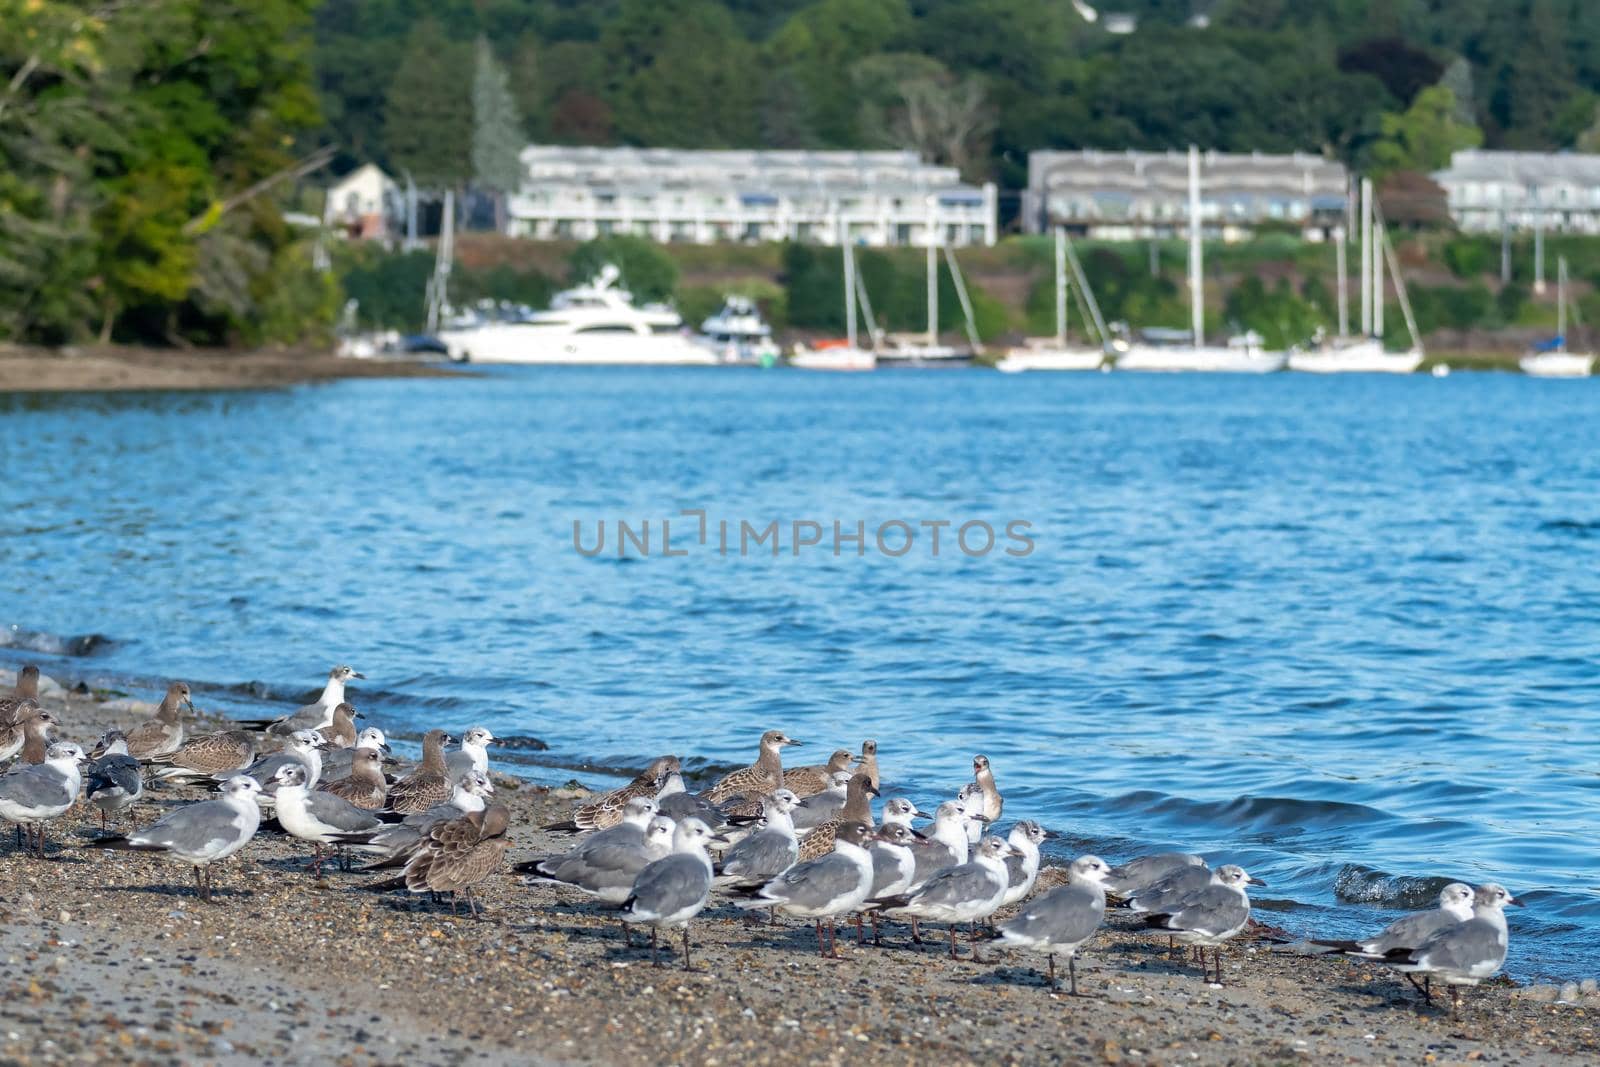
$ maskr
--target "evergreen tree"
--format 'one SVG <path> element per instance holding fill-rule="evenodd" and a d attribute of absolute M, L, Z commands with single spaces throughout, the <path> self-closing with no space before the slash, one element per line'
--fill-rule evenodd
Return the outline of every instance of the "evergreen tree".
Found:
<path fill-rule="evenodd" d="M 495 57 L 487 39 L 480 37 L 477 43 L 475 73 L 472 98 L 473 108 L 472 165 L 474 178 L 479 185 L 495 194 L 497 229 L 504 229 L 505 197 L 519 187 L 522 175 L 519 155 L 526 141 L 505 70 Z"/>
<path fill-rule="evenodd" d="M 410 175 L 419 187 L 439 189 L 461 185 L 472 176 L 473 111 L 467 72 L 471 67 L 466 46 L 446 39 L 442 27 L 430 18 L 417 22 L 409 36 L 405 56 L 391 83 L 385 108 L 384 135 L 391 166 Z"/>

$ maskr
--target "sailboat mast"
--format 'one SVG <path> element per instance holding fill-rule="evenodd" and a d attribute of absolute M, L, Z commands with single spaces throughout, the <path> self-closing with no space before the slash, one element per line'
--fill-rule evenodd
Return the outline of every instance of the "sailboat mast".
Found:
<path fill-rule="evenodd" d="M 855 277 L 854 263 L 848 239 L 846 236 L 841 243 L 843 261 L 847 339 L 849 349 L 854 351 L 857 347 Z"/>
<path fill-rule="evenodd" d="M 1362 178 L 1360 185 L 1360 244 L 1361 266 L 1360 278 L 1361 288 L 1361 333 L 1363 337 L 1371 337 L 1373 333 L 1372 298 L 1372 280 L 1371 271 L 1374 261 L 1372 235 L 1372 205 L 1371 201 L 1372 187 L 1370 179 Z"/>
<path fill-rule="evenodd" d="M 938 344 L 938 276 L 936 228 L 936 199 L 930 195 L 927 200 L 928 211 L 926 226 L 927 248 L 926 257 L 927 313 L 927 344 L 932 347 Z"/>
<path fill-rule="evenodd" d="M 1191 315 L 1194 346 L 1200 347 L 1204 342 L 1202 273 L 1203 267 L 1201 237 L 1200 160 L 1197 146 L 1191 145 L 1189 149 L 1188 169 L 1189 174 L 1190 252 L 1189 263 L 1190 277 Z"/>
<path fill-rule="evenodd" d="M 1558 351 L 1565 352 L 1567 348 L 1566 337 L 1566 318 L 1567 262 L 1564 256 L 1558 258 L 1558 332 L 1559 346 Z"/>
<path fill-rule="evenodd" d="M 1374 246 L 1373 281 L 1373 335 L 1381 344 L 1384 340 L 1385 330 L 1384 316 L 1385 312 L 1385 291 L 1382 247 L 1385 240 L 1385 228 L 1380 220 L 1375 219 L 1373 224 Z"/>
<path fill-rule="evenodd" d="M 1067 334 L 1067 291 L 1065 231 L 1064 227 L 1057 226 L 1055 230 L 1055 282 L 1056 340 L 1059 347 L 1065 348 Z"/>
<path fill-rule="evenodd" d="M 1337 323 L 1338 337 L 1342 339 L 1348 336 L 1349 303 L 1347 289 L 1348 279 L 1346 237 L 1346 228 L 1342 225 L 1335 229 L 1336 276 L 1337 282 Z"/>

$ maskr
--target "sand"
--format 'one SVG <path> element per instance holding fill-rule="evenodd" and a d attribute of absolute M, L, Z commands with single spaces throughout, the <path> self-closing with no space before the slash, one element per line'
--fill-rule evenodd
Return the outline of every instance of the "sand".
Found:
<path fill-rule="evenodd" d="M 450 369 L 404 361 L 344 359 L 327 353 L 265 350 L 236 351 L 156 349 L 116 346 L 61 350 L 0 346 L 0 393 L 165 390 L 214 390 L 268 388 L 349 378 L 444 377 L 462 373 Z"/>
<path fill-rule="evenodd" d="M 626 948 L 609 910 L 554 887 L 530 887 L 504 872 L 483 887 L 488 916 L 480 922 L 406 894 L 363 892 L 372 875 L 308 872 L 309 847 L 263 835 L 218 871 L 219 899 L 208 906 L 194 896 L 189 870 L 152 857 L 61 847 L 85 839 L 98 817 L 76 812 L 54 826 L 47 863 L 14 852 L 9 831 L 0 836 L 0 1063 L 136 1062 L 529 1063 L 1160 1063 L 1164 1064 L 1407 1063 L 1592 1064 L 1600 1060 L 1600 997 L 1573 1004 L 1537 1001 L 1502 983 L 1465 992 L 1460 1020 L 1439 1009 L 1419 1010 L 1405 981 L 1374 966 L 1285 954 L 1264 943 L 1236 946 L 1224 954 L 1225 988 L 1204 984 L 1195 965 L 1166 958 L 1164 945 L 1116 917 L 1079 963 L 1080 999 L 1049 993 L 1031 955 L 984 946 L 987 963 L 948 961 L 942 940 L 914 946 L 904 926 L 889 925 L 883 949 L 840 938 L 842 961 L 818 959 L 812 927 L 793 921 L 749 926 L 733 908 L 716 906 L 694 925 L 696 972 L 650 966 L 648 949 Z M 536 829 L 570 812 L 571 794 L 501 779 L 498 797 L 513 811 L 513 862 L 562 849 L 567 840 Z M 108 724 L 127 726 L 141 716 L 127 707 L 77 695 L 49 700 L 70 737 L 89 740 Z M 138 808 L 142 820 L 198 793 L 164 789 Z"/>

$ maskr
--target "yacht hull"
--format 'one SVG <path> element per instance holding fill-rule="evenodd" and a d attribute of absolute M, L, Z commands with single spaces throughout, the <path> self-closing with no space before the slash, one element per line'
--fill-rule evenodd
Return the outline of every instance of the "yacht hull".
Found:
<path fill-rule="evenodd" d="M 869 371 L 876 369 L 877 359 L 874 353 L 857 349 L 841 347 L 814 349 L 797 347 L 789 358 L 789 365 L 799 369 L 846 372 Z"/>
<path fill-rule="evenodd" d="M 1114 368 L 1119 371 L 1166 373 L 1193 372 L 1226 373 L 1272 373 L 1283 369 L 1287 358 L 1285 353 L 1268 352 L 1222 347 L 1141 346 L 1137 345 L 1116 357 Z"/>
<path fill-rule="evenodd" d="M 1554 352 L 1525 355 L 1518 363 L 1523 373 L 1531 376 L 1550 378 L 1576 378 L 1591 376 L 1595 357 L 1592 355 Z"/>
<path fill-rule="evenodd" d="M 1019 348 L 1012 350 L 1002 359 L 996 363 L 996 369 L 1003 373 L 1020 373 L 1026 371 L 1095 371 L 1100 369 L 1105 361 L 1105 354 L 1097 349 L 1069 349 Z"/>
<path fill-rule="evenodd" d="M 1288 359 L 1288 370 L 1309 373 L 1375 373 L 1408 374 L 1415 372 L 1421 364 L 1425 354 L 1416 350 L 1400 353 L 1389 353 L 1376 343 L 1360 343 L 1352 346 L 1324 351 L 1291 353 Z"/>
<path fill-rule="evenodd" d="M 577 333 L 560 336 L 532 336 L 533 331 L 510 326 L 447 333 L 440 335 L 453 359 L 476 364 L 577 365 L 715 365 L 720 361 L 717 354 L 683 336 L 675 334 L 641 334 L 618 332 Z"/>

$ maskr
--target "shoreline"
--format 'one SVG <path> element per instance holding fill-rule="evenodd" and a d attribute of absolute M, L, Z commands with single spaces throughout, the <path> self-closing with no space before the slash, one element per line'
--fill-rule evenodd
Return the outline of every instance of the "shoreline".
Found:
<path fill-rule="evenodd" d="M 417 362 L 354 359 L 308 350 L 267 350 L 161 349 L 124 346 L 87 346 L 79 348 L 51 349 L 0 345 L 0 394 L 157 391 L 200 391 L 275 388 L 348 379 L 395 378 L 447 378 L 467 376 L 468 372 Z"/>
<path fill-rule="evenodd" d="M 482 886 L 489 920 L 479 922 L 406 894 L 363 893 L 368 874 L 306 873 L 309 845 L 264 833 L 216 872 L 221 903 L 206 907 L 193 896 L 188 870 L 153 857 L 61 847 L 87 839 L 92 820 L 80 810 L 51 826 L 51 861 L 42 863 L 15 852 L 7 831 L 0 852 L 0 956 L 9 962 L 0 1000 L 0 1059 L 53 1062 L 136 1051 L 145 1057 L 242 1063 L 270 1057 L 367 1062 L 627 1062 L 646 1049 L 655 1063 L 883 1062 L 1269 1063 L 1282 1061 L 1591 1064 L 1600 1053 L 1600 995 L 1583 994 L 1576 1004 L 1552 1004 L 1502 981 L 1463 992 L 1460 1021 L 1439 1009 L 1418 1011 L 1405 980 L 1380 967 L 1237 944 L 1224 952 L 1225 987 L 1208 986 L 1190 963 L 1165 959 L 1165 945 L 1115 915 L 1079 960 L 1080 1000 L 1045 992 L 1038 956 L 984 945 L 985 964 L 947 960 L 941 930 L 922 946 L 911 945 L 904 926 L 890 924 L 881 950 L 841 936 L 842 962 L 818 959 L 811 927 L 797 920 L 751 926 L 716 902 L 694 926 L 696 973 L 650 967 L 648 949 L 625 949 L 611 911 L 573 893 L 499 873 Z M 496 775 L 497 798 L 513 811 L 511 863 L 567 848 L 569 840 L 536 829 L 569 814 L 573 795 Z M 43 702 L 62 722 L 61 736 L 89 742 L 109 725 L 128 727 L 147 713 L 126 701 L 102 702 L 90 695 L 54 694 Z M 134 809 L 144 824 L 168 804 L 196 799 L 194 790 L 161 789 Z"/>

